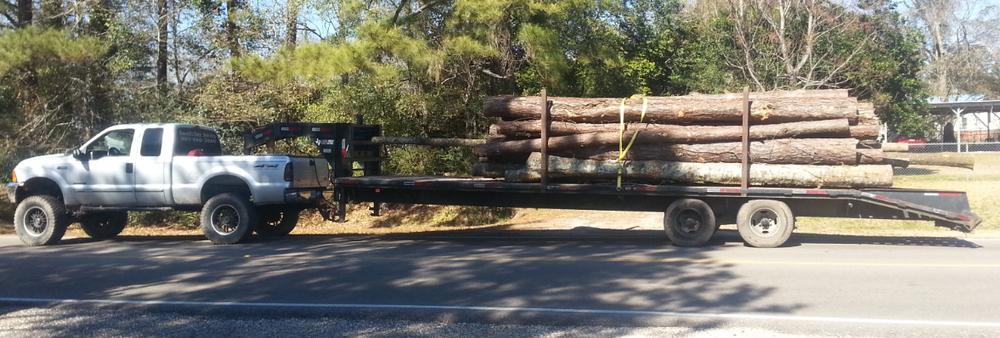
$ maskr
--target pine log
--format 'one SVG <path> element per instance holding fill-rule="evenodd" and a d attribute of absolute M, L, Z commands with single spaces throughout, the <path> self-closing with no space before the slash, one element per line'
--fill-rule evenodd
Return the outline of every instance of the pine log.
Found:
<path fill-rule="evenodd" d="M 842 165 L 875 164 L 881 163 L 882 159 L 881 151 L 877 149 L 857 150 L 857 141 L 853 139 L 777 139 L 773 140 L 751 142 L 750 147 L 751 163 L 785 164 Z M 707 163 L 711 162 L 730 163 L 740 163 L 742 142 L 726 142 L 724 143 L 696 144 L 634 144 L 626 153 L 625 160 L 651 160 Z M 581 159 L 614 160 L 619 157 L 618 146 L 586 148 L 570 151 L 566 150 L 551 152 L 556 155 Z"/>
<path fill-rule="evenodd" d="M 742 141 L 742 126 L 685 126 L 675 125 L 633 124 L 631 131 L 626 131 L 623 138 L 620 131 L 612 131 L 597 133 L 551 137 L 548 142 L 549 151 L 554 151 L 617 145 L 623 141 L 627 144 L 638 131 L 634 144 L 703 143 L 734 141 Z M 849 136 L 850 127 L 847 119 L 799 122 L 770 125 L 750 126 L 751 140 L 765 140 L 813 135 L 828 136 Z M 477 156 L 497 156 L 536 152 L 541 150 L 541 139 L 531 139 L 484 143 L 473 148 Z M 589 126 L 612 126 L 609 124 L 601 125 L 583 124 Z"/>
<path fill-rule="evenodd" d="M 625 122 L 641 122 L 671 124 L 699 124 L 742 123 L 743 100 L 688 97 L 649 97 L 645 118 L 641 118 L 642 99 L 630 99 L 626 101 Z M 828 98 L 766 99 L 754 100 L 751 106 L 751 122 L 755 124 L 767 124 L 847 118 L 855 125 L 858 119 L 856 98 Z M 549 97 L 552 104 L 550 111 L 551 121 L 559 121 L 589 123 L 619 123 L 621 118 L 620 113 L 621 99 L 609 98 L 591 98 Z M 510 120 L 540 119 L 539 97 L 500 96 L 488 97 L 484 100 L 484 115 Z"/>
<path fill-rule="evenodd" d="M 523 162 L 521 163 L 478 163 L 473 166 L 472 171 L 472 175 L 475 176 L 490 178 L 501 178 L 505 177 L 505 172 L 513 170 L 519 170 L 525 167 Z"/>
<path fill-rule="evenodd" d="M 850 126 L 850 137 L 861 140 L 873 140 L 878 138 L 880 129 L 879 119 L 868 117 L 860 117 L 859 122 L 855 125 Z"/>
<path fill-rule="evenodd" d="M 661 182 L 681 184 L 708 184 L 739 185 L 742 176 L 740 163 L 698 163 L 663 161 L 629 161 L 621 163 L 614 161 L 586 160 L 549 156 L 548 165 L 550 178 L 598 179 L 617 179 L 619 168 L 622 168 L 622 179 Z M 893 170 L 891 165 L 837 166 L 785 165 L 753 164 L 750 168 L 750 186 L 769 186 L 819 188 L 855 188 L 888 187 L 892 185 Z M 517 171 L 509 171 L 505 179 L 509 182 L 536 182 L 540 176 L 541 158 L 540 153 L 533 153 L 529 158 L 526 169 Z"/>
<path fill-rule="evenodd" d="M 974 169 L 975 163 L 975 158 L 967 154 L 953 153 L 890 153 L 887 157 L 900 160 L 906 160 L 912 165 L 920 165 L 941 166 L 961 168 Z"/>
<path fill-rule="evenodd" d="M 630 123 L 625 126 L 627 131 L 638 131 L 642 133 L 662 134 L 672 143 L 697 143 L 741 140 L 742 126 L 676 125 L 644 123 Z M 820 135 L 830 137 L 850 137 L 850 128 L 848 119 L 809 121 L 776 124 L 752 125 L 750 129 L 751 139 L 788 138 Z M 549 137 L 594 133 L 613 133 L 617 136 L 620 132 L 621 125 L 617 123 L 596 124 L 564 122 L 551 122 L 549 128 Z M 495 136 L 540 138 L 541 123 L 535 119 L 526 121 L 500 121 L 491 126 L 491 134 Z"/>
<path fill-rule="evenodd" d="M 909 145 L 906 143 L 882 143 L 877 146 L 884 152 L 904 152 L 904 153 L 909 151 Z"/>
<path fill-rule="evenodd" d="M 449 138 L 437 138 L 415 137 L 372 137 L 371 141 L 376 144 L 421 145 L 446 147 L 451 146 L 466 147 L 470 147 L 486 143 L 488 141 L 484 139 L 471 139 Z"/>
<path fill-rule="evenodd" d="M 752 92 L 749 94 L 751 100 L 766 98 L 845 98 L 849 97 L 849 91 L 846 89 L 832 89 L 810 90 L 801 90 L 772 91 L 764 92 Z M 705 98 L 712 98 L 716 99 L 723 98 L 743 98 L 743 93 L 706 94 L 697 93 L 692 93 L 682 97 Z"/>

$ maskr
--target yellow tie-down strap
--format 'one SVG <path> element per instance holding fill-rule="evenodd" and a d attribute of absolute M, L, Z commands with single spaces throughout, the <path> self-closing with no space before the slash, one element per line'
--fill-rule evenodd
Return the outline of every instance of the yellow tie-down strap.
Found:
<path fill-rule="evenodd" d="M 626 102 L 629 98 L 623 98 L 620 107 L 620 135 L 618 164 L 618 170 L 617 183 L 616 187 L 619 192 L 621 189 L 621 179 L 623 168 L 623 162 L 629 149 L 631 148 L 638 134 L 638 130 L 633 134 L 627 146 L 624 143 L 624 133 L 626 128 L 625 117 Z M 644 96 L 642 96 L 643 104 L 639 123 L 642 123 L 646 114 L 648 103 L 648 99 Z M 631 97 L 632 98 L 637 98 L 638 94 Z"/>

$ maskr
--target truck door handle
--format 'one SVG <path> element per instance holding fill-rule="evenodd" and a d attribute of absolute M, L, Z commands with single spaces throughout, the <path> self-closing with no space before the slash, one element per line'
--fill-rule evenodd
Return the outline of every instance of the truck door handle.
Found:
<path fill-rule="evenodd" d="M 125 168 L 126 173 L 133 173 L 134 171 L 134 164 L 132 163 L 126 163 Z"/>

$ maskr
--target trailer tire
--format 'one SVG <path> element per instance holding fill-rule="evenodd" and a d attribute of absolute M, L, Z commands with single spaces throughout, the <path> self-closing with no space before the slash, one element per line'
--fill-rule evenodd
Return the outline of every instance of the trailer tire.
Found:
<path fill-rule="evenodd" d="M 14 222 L 15 230 L 22 242 L 29 246 L 38 246 L 55 244 L 61 240 L 70 222 L 70 218 L 63 203 L 56 197 L 45 195 L 29 196 L 18 204 L 15 211 Z"/>
<path fill-rule="evenodd" d="M 685 247 L 695 247 L 700 246 L 707 242 L 714 234 L 717 229 L 715 216 L 710 206 L 702 200 L 694 199 L 681 199 L 675 201 L 669 205 L 664 214 L 664 228 L 667 236 L 674 245 Z"/>
<path fill-rule="evenodd" d="M 266 237 L 275 237 L 288 235 L 296 226 L 300 217 L 301 209 L 293 208 L 281 208 L 269 210 L 264 209 L 260 210 L 259 220 L 254 230 L 258 235 Z"/>
<path fill-rule="evenodd" d="M 208 239 L 214 244 L 233 244 L 241 242 L 252 234 L 257 221 L 257 210 L 251 203 L 248 198 L 239 194 L 229 193 L 223 193 L 210 198 L 202 208 L 201 221 L 203 231 Z"/>
<path fill-rule="evenodd" d="M 748 245 L 759 248 L 773 248 L 783 245 L 791 235 L 795 225 L 795 218 L 790 208 L 783 202 L 775 200 L 752 200 L 742 205 L 737 214 L 737 228 L 741 236 Z"/>
<path fill-rule="evenodd" d="M 95 239 L 105 239 L 114 237 L 121 233 L 127 225 L 128 221 L 128 211 L 107 211 L 105 212 L 89 212 L 81 215 L 79 220 L 81 227 L 87 235 Z"/>

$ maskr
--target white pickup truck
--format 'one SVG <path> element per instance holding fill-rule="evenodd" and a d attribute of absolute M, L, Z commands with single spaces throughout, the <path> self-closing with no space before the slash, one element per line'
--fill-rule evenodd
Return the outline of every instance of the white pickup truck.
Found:
<path fill-rule="evenodd" d="M 215 244 L 233 244 L 246 238 L 253 232 L 267 236 L 285 235 L 294 228 L 303 209 L 329 197 L 330 168 L 326 159 L 282 155 L 222 156 L 222 148 L 215 129 L 191 124 L 130 124 L 111 127 L 67 154 L 39 156 L 21 161 L 13 170 L 13 182 L 8 184 L 8 197 L 17 205 L 14 222 L 17 233 L 25 244 L 32 246 L 58 243 L 71 223 L 78 221 L 86 233 L 95 239 L 117 236 L 128 223 L 128 211 L 170 210 L 201 211 L 201 225 L 206 236 Z"/>

